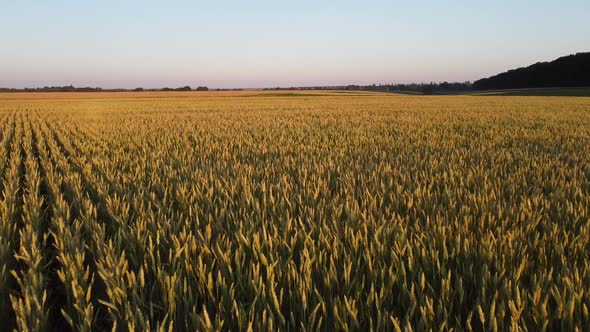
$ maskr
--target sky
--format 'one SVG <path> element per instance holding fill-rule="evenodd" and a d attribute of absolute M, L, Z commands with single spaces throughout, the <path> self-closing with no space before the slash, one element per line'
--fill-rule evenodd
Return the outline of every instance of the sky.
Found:
<path fill-rule="evenodd" d="M 432 0 L 400 1 L 305 1 L 130 1 L 64 1 L 0 0 L 0 87 L 32 87 L 71 85 L 110 88 L 205 86 L 212 88 L 241 88 L 455 81 L 471 81 L 513 68 L 551 60 L 561 56 L 590 50 L 590 0 L 552 1 L 539 0 L 453 1 Z"/>

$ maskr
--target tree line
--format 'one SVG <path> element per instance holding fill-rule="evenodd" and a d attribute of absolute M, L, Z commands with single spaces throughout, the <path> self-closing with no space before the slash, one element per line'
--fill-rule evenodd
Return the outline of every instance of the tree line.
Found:
<path fill-rule="evenodd" d="M 468 91 L 472 90 L 472 85 L 470 81 L 462 82 L 448 82 L 443 82 L 418 83 L 400 84 L 374 84 L 365 86 L 357 85 L 350 85 L 346 86 L 345 90 L 381 91 L 404 92 L 412 92 L 426 94 L 445 94 Z"/>
<path fill-rule="evenodd" d="M 0 92 L 132 92 L 155 91 L 207 91 L 210 89 L 205 86 L 200 86 L 194 89 L 189 86 L 180 87 L 176 88 L 169 88 L 167 87 L 159 89 L 149 89 L 140 87 L 133 89 L 124 89 L 120 88 L 116 89 L 105 89 L 98 87 L 76 87 L 72 85 L 66 86 L 49 86 L 34 88 L 25 88 L 21 89 L 11 88 L 0 88 Z"/>
<path fill-rule="evenodd" d="M 388 84 L 325 86 L 289 87 L 266 88 L 262 90 L 339 90 L 397 92 L 406 92 L 424 94 L 451 94 L 478 90 L 534 88 L 569 87 L 590 87 L 590 51 L 562 57 L 550 62 L 540 62 L 527 67 L 515 69 L 473 82 L 443 82 Z M 76 87 L 69 85 L 67 86 L 53 86 L 49 87 L 16 89 L 12 88 L 0 88 L 0 92 L 117 92 L 132 91 L 136 92 L 149 91 L 209 91 L 208 87 L 200 86 L 194 89 L 189 86 L 174 88 L 165 87 L 160 89 L 145 89 L 140 87 L 133 89 L 105 89 L 98 87 Z M 237 91 L 242 89 L 216 89 L 216 91 Z"/>
<path fill-rule="evenodd" d="M 398 84 L 382 84 L 360 85 L 332 86 L 319 86 L 297 87 L 284 87 L 266 88 L 262 90 L 266 90 L 330 90 L 368 91 L 385 92 L 410 92 L 422 94 L 448 94 L 460 92 L 464 92 L 472 90 L 472 83 L 468 81 L 466 82 L 448 82 L 443 82 L 418 83 Z"/>
<path fill-rule="evenodd" d="M 510 70 L 491 77 L 478 80 L 474 82 L 473 87 L 476 90 L 505 89 L 532 88 L 569 87 L 585 87 L 590 86 L 590 52 L 585 53 L 579 53 L 562 57 L 550 62 L 540 62 L 527 67 Z"/>

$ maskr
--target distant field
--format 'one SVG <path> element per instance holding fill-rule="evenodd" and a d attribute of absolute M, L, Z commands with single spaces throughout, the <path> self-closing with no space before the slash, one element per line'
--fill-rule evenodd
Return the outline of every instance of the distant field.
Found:
<path fill-rule="evenodd" d="M 157 330 L 411 330 L 551 330 L 590 331 L 590 98 L 474 96 L 416 96 L 373 93 L 244 91 L 238 92 L 0 94 L 0 314 L 3 330 Z"/>
<path fill-rule="evenodd" d="M 16 92 L 4 93 L 0 92 L 0 100 L 40 100 L 87 99 L 92 100 L 96 99 L 107 100 L 136 99 L 145 99 L 149 100 L 165 98 L 166 99 L 186 99 L 219 97 L 254 97 L 258 96 L 265 97 L 322 96 L 364 96 L 377 94 L 374 92 L 362 91 L 322 90 L 291 90 L 275 91 L 269 90 L 265 91 L 261 90 L 246 90 L 242 91 L 172 91 L 150 92 L 70 92 L 63 93 L 59 92 Z"/>
<path fill-rule="evenodd" d="M 249 96 L 258 97 L 315 97 L 338 96 L 367 96 L 375 93 L 374 92 L 364 91 L 347 91 L 313 90 L 309 91 L 293 90 L 287 90 L 285 91 L 281 91 L 275 92 L 271 91 L 267 91 Z"/>

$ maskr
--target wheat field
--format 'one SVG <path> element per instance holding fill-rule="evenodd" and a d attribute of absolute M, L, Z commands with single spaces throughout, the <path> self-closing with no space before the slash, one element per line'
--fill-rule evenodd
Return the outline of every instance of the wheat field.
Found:
<path fill-rule="evenodd" d="M 388 94 L 329 92 L 264 93 L 254 92 L 165 93 L 17 93 L 0 95 L 0 308 L 2 330 L 35 331 L 153 330 L 166 331 L 221 330 L 263 331 L 268 330 L 480 331 L 485 330 L 590 330 L 590 98 L 556 97 L 446 96 L 407 96 Z"/>

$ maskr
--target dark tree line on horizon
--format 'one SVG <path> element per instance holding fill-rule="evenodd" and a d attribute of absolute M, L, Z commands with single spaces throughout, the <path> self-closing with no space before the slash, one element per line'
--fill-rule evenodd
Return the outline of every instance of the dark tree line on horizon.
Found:
<path fill-rule="evenodd" d="M 515 69 L 473 82 L 443 82 L 392 84 L 351 85 L 333 86 L 311 86 L 265 88 L 261 90 L 339 90 L 395 92 L 406 92 L 424 94 L 450 94 L 481 90 L 504 89 L 576 87 L 590 87 L 590 51 L 562 57 L 550 62 L 540 62 L 527 67 Z M 145 89 L 140 87 L 133 89 L 105 89 L 98 87 L 77 87 L 70 86 L 53 86 L 49 87 L 16 89 L 12 88 L 0 88 L 0 92 L 118 92 L 131 91 L 135 92 L 150 91 L 208 91 L 207 86 L 200 86 L 194 89 L 189 86 L 174 88 L 165 87 L 160 89 Z M 238 91 L 243 89 L 214 89 L 218 91 Z"/>
<path fill-rule="evenodd" d="M 466 82 L 442 82 L 438 83 L 434 82 L 428 83 L 387 84 L 356 85 L 336 86 L 320 86 L 298 87 L 285 87 L 266 88 L 262 90 L 299 90 L 303 89 L 308 90 L 342 90 L 357 91 L 396 92 L 411 92 L 425 94 L 446 94 L 469 91 L 472 91 L 472 83 L 468 81 Z"/>
<path fill-rule="evenodd" d="M 208 87 L 204 86 L 200 86 L 195 89 L 193 89 L 189 86 L 180 87 L 176 88 L 169 88 L 167 87 L 159 89 L 151 89 L 143 88 L 139 87 L 134 89 L 105 89 L 98 87 L 76 87 L 72 85 L 67 86 L 47 86 L 40 88 L 26 88 L 22 89 L 10 88 L 0 88 L 0 92 L 132 92 L 155 91 L 209 91 Z"/>
<path fill-rule="evenodd" d="M 375 84 L 366 86 L 350 85 L 346 87 L 346 90 L 382 91 L 403 91 L 427 94 L 439 94 L 463 92 L 472 90 L 472 83 L 468 81 L 466 82 L 448 82 L 443 82 L 418 83 L 400 84 L 381 84 L 377 85 Z"/>
<path fill-rule="evenodd" d="M 478 80 L 473 83 L 473 90 L 507 89 L 534 88 L 571 87 L 586 87 L 590 86 L 590 52 L 586 53 L 579 53 L 562 57 L 550 62 L 540 62 L 527 67 L 510 70 L 491 77 Z"/>

